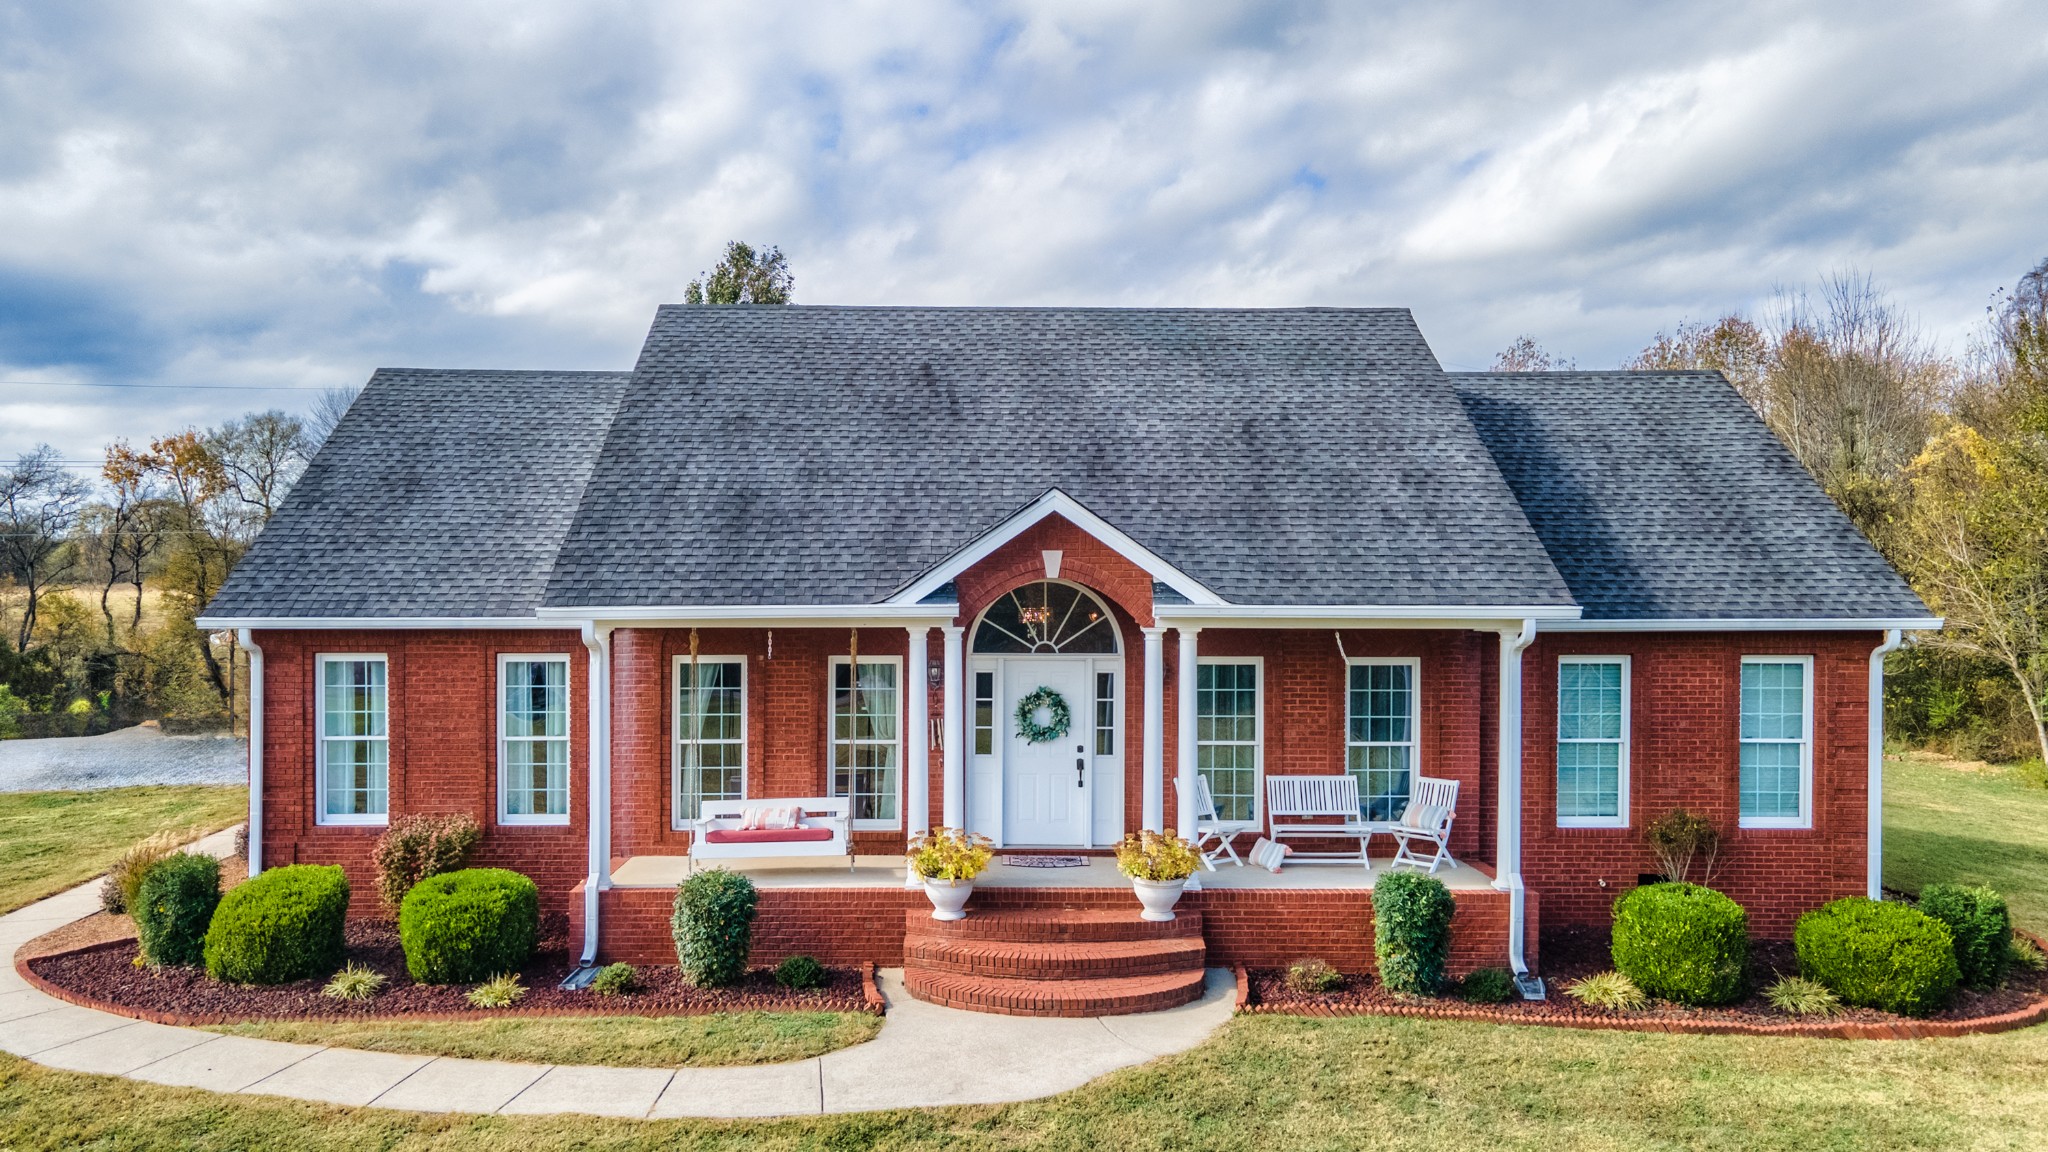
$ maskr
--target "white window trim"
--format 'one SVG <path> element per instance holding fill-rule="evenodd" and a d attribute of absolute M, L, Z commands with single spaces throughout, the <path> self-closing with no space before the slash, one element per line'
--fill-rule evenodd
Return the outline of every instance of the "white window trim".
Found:
<path fill-rule="evenodd" d="M 1121 708 L 1125 705 L 1120 674 L 1115 668 L 1093 667 L 1091 678 L 1093 682 L 1090 703 L 1094 741 L 1097 745 L 1091 754 L 1098 757 L 1111 758 L 1118 756 L 1123 749 Z M 1099 708 L 1101 702 L 1100 679 L 1106 675 L 1110 682 L 1110 722 L 1106 729 L 1111 749 L 1106 752 L 1100 750 L 1100 742 L 1105 730 Z M 1108 663 L 1114 657 L 1103 659 L 1097 663 Z"/>
<path fill-rule="evenodd" d="M 680 817 L 681 780 L 683 740 L 680 683 L 680 670 L 690 663 L 690 657 L 684 653 L 673 658 L 669 681 L 671 745 L 671 763 L 669 798 L 672 831 L 690 831 L 693 825 Z M 740 724 L 741 798 L 748 797 L 751 781 L 751 760 L 748 679 L 748 659 L 741 655 L 716 655 L 699 653 L 698 663 L 737 663 L 740 667 Z"/>
<path fill-rule="evenodd" d="M 573 751 L 574 711 L 573 671 L 568 654 L 559 652 L 500 653 L 497 660 L 496 698 L 498 763 L 497 784 L 497 819 L 500 824 L 520 826 L 560 826 L 569 824 L 573 797 L 574 758 Z M 564 673 L 566 720 L 563 737 L 521 737 L 522 742 L 535 743 L 558 739 L 571 749 L 565 760 L 565 805 L 562 814 L 514 814 L 509 811 L 508 749 L 512 739 L 506 731 L 507 708 L 505 698 L 507 665 L 512 662 L 551 662 L 563 665 Z"/>
<path fill-rule="evenodd" d="M 1800 814 L 1794 817 L 1738 817 L 1738 827 L 1748 829 L 1812 829 L 1814 794 L 1814 706 L 1817 687 L 1814 677 L 1814 658 L 1810 655 L 1743 655 L 1740 664 L 1799 664 L 1803 666 L 1802 725 L 1800 776 Z M 1737 743 L 1736 773 L 1738 814 L 1741 805 L 1740 752 L 1745 741 L 1740 734 L 1741 712 L 1741 684 L 1738 672 L 1735 715 Z M 1761 740 L 1756 743 L 1788 743 L 1783 740 Z"/>
<path fill-rule="evenodd" d="M 1250 665 L 1254 668 L 1254 774 L 1252 819 L 1243 821 L 1219 821 L 1218 827 L 1243 831 L 1261 830 L 1264 823 L 1264 721 L 1266 686 L 1263 656 L 1197 656 L 1197 666 Z M 1197 762 L 1199 766 L 1199 749 L 1204 742 L 1197 739 Z M 1235 745 L 1241 742 L 1229 741 L 1224 743 Z"/>
<path fill-rule="evenodd" d="M 316 826 L 387 826 L 390 818 L 391 776 L 390 735 L 393 720 L 391 664 L 387 654 L 379 652 L 316 653 L 314 687 L 314 735 L 316 747 L 315 802 Z M 379 661 L 385 666 L 385 712 L 386 728 L 384 737 L 362 737 L 358 739 L 382 740 L 386 748 L 386 811 L 380 814 L 337 814 L 326 812 L 327 746 L 329 738 L 325 733 L 325 668 L 329 663 Z"/>
<path fill-rule="evenodd" d="M 1423 775 L 1421 729 L 1421 708 L 1422 694 L 1421 659 L 1417 657 L 1347 657 L 1344 677 L 1341 688 L 1345 705 L 1343 727 L 1344 757 L 1340 767 L 1349 775 L 1350 748 L 1390 747 L 1405 746 L 1410 748 L 1410 795 L 1412 800 L 1416 780 Z M 1358 666 L 1406 666 L 1410 671 L 1409 740 L 1402 742 L 1372 741 L 1353 741 L 1350 736 L 1352 716 L 1351 669 Z M 1370 803 L 1361 781 L 1361 804 Z"/>
<path fill-rule="evenodd" d="M 888 820 L 856 819 L 850 824 L 854 831 L 894 831 L 903 828 L 905 773 L 904 732 L 907 689 L 903 681 L 903 657 L 862 654 L 860 663 L 890 664 L 896 667 L 897 709 L 896 737 L 893 742 L 896 749 L 896 818 Z M 835 787 L 836 707 L 835 694 L 836 668 L 849 662 L 849 656 L 836 655 L 829 658 L 825 687 L 826 795 L 836 797 Z"/>
<path fill-rule="evenodd" d="M 1563 816 L 1554 783 L 1560 768 L 1556 760 L 1556 746 L 1566 742 L 1560 735 L 1553 740 L 1553 810 L 1560 810 L 1556 825 L 1561 828 L 1628 828 L 1630 823 L 1631 700 L 1632 660 L 1628 655 L 1570 655 L 1559 657 L 1559 667 L 1570 664 L 1618 664 L 1620 668 L 1620 715 L 1617 798 L 1617 816 Z M 1556 707 L 1556 729 L 1562 731 L 1562 678 L 1560 674 Z M 1610 743 L 1604 739 L 1580 739 L 1573 743 Z"/>

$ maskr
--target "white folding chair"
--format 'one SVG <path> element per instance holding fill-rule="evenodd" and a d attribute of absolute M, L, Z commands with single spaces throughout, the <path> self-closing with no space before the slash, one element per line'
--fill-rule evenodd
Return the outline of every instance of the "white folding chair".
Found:
<path fill-rule="evenodd" d="M 1399 821 L 1385 829 L 1397 840 L 1398 850 L 1389 867 L 1403 865 L 1417 867 L 1433 874 L 1441 864 L 1456 864 L 1448 852 L 1448 841 L 1454 817 L 1459 785 L 1457 781 L 1418 777 L 1408 806 Z M 1426 859 L 1411 852 L 1411 843 L 1416 841 L 1430 845 L 1434 850 Z"/>
<path fill-rule="evenodd" d="M 1226 857 L 1239 867 L 1243 867 L 1243 861 L 1234 848 L 1232 841 L 1237 829 L 1224 826 L 1216 810 L 1210 785 L 1206 776 L 1197 772 L 1195 809 L 1196 819 L 1196 836 L 1194 845 L 1206 870 L 1215 871 L 1217 860 Z M 1177 796 L 1179 781 L 1175 780 Z"/>

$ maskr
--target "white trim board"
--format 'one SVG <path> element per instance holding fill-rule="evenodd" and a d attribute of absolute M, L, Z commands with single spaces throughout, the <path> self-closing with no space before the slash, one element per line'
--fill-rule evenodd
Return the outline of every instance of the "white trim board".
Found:
<path fill-rule="evenodd" d="M 1889 619 L 1819 618 L 1757 618 L 1581 619 L 1544 625 L 1542 630 L 1549 632 L 1718 632 L 1885 631 L 1896 629 L 1911 631 L 1939 630 L 1945 625 L 1942 617 Z"/>
<path fill-rule="evenodd" d="M 543 621 L 561 620 L 577 622 L 589 620 L 618 624 L 659 625 L 701 624 L 727 627 L 800 625 L 813 621 L 837 626 L 900 627 L 922 623 L 933 628 L 951 624 L 958 615 L 958 603 L 924 603 L 920 604 L 646 606 L 611 606 L 538 609 Z"/>
<path fill-rule="evenodd" d="M 376 617 L 311 616 L 303 617 L 259 617 L 201 616 L 195 622 L 197 627 L 207 630 L 234 628 L 262 630 L 384 630 L 407 629 L 574 629 L 588 614 L 572 619 L 546 620 L 529 617 L 458 617 L 454 616 Z"/>
<path fill-rule="evenodd" d="M 1493 631 L 1519 630 L 1527 620 L 1538 620 L 1548 630 L 1577 620 L 1578 606 L 1297 606 L 1231 605 L 1216 607 L 1189 605 L 1157 605 L 1153 614 L 1161 627 L 1214 628 L 1248 627 L 1361 629 L 1384 628 L 1432 628 Z"/>
<path fill-rule="evenodd" d="M 1221 605 L 1227 602 L 1198 581 L 1172 565 L 1056 487 L 1051 489 L 1017 512 L 1002 521 L 888 598 L 890 605 L 913 605 L 1044 519 L 1056 514 L 1062 517 L 1197 605 Z"/>

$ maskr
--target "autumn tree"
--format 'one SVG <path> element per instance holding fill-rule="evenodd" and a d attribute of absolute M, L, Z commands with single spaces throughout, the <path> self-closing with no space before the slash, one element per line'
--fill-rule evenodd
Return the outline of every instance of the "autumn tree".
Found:
<path fill-rule="evenodd" d="M 718 265 L 689 284 L 685 293 L 685 304 L 789 304 L 793 297 L 794 278 L 783 253 L 775 246 L 757 252 L 753 247 L 741 241 L 731 241 Z"/>
<path fill-rule="evenodd" d="M 17 632 L 16 651 L 27 652 L 35 635 L 38 614 L 49 588 L 68 574 L 75 564 L 76 553 L 66 538 L 88 496 L 88 485 L 65 467 L 55 449 L 46 444 L 19 456 L 13 467 L 0 475 L 0 572 L 11 576 L 22 586 L 26 597 Z"/>
<path fill-rule="evenodd" d="M 236 551 L 224 532 L 223 497 L 231 488 L 226 470 L 198 432 L 189 430 L 154 440 L 146 457 L 148 468 L 165 490 L 170 520 L 165 534 L 169 549 L 167 573 L 179 596 L 187 598 L 193 614 L 209 601 L 235 559 Z M 204 634 L 194 627 L 190 635 L 211 683 L 224 704 L 232 700 L 232 686 Z"/>
<path fill-rule="evenodd" d="M 124 581 L 132 588 L 134 596 L 130 626 L 131 632 L 142 624 L 144 568 L 161 541 L 163 512 L 148 458 L 123 440 L 106 446 L 100 475 L 109 498 L 88 508 L 81 520 L 82 535 L 93 544 L 94 557 L 101 579 L 100 603 L 108 648 L 117 646 L 116 623 L 110 601 L 113 588 Z"/>
<path fill-rule="evenodd" d="M 1490 370 L 1496 372 L 1528 372 L 1571 371 L 1575 366 L 1575 361 L 1552 356 L 1531 336 L 1525 334 L 1519 336 L 1505 349 L 1498 353 Z"/>

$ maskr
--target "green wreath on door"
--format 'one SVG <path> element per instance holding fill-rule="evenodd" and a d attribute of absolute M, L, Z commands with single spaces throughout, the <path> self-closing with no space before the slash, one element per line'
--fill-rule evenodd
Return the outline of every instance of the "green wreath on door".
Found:
<path fill-rule="evenodd" d="M 1050 687 L 1041 686 L 1020 701 L 1015 714 L 1019 734 L 1030 744 L 1042 744 L 1063 738 L 1071 731 L 1072 717 L 1071 709 L 1061 694 Z M 1040 724 L 1037 718 L 1041 708 L 1048 713 L 1049 723 Z"/>

